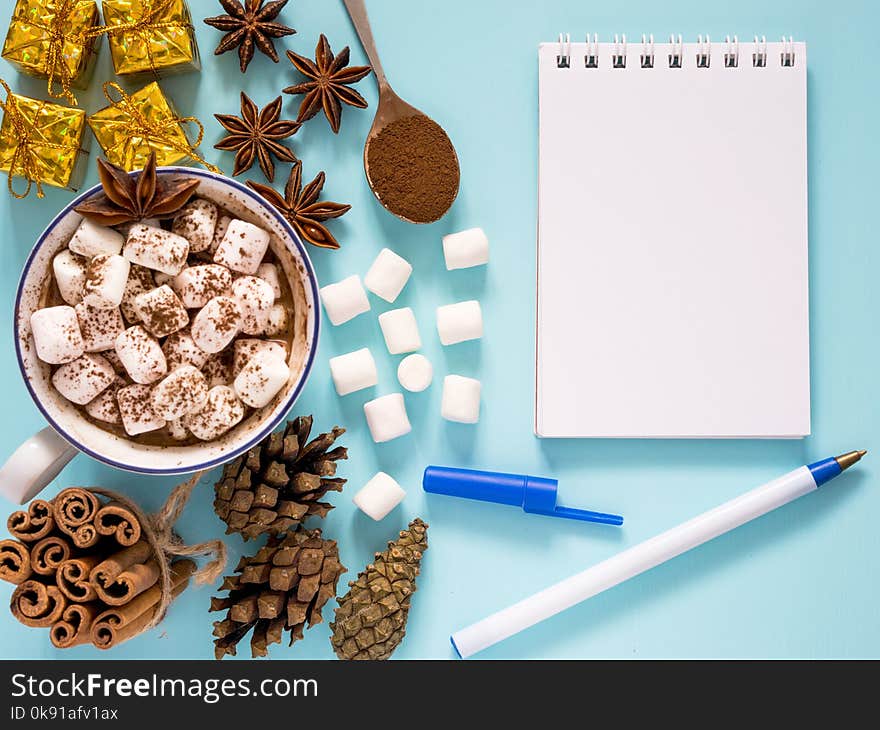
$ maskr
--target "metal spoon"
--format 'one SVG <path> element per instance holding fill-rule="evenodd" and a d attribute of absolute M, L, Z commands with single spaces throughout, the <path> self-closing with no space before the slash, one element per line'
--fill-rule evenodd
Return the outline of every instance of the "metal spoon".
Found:
<path fill-rule="evenodd" d="M 425 114 L 403 100 L 394 92 L 385 75 L 375 44 L 364 0 L 343 0 L 347 10 L 376 76 L 379 89 L 379 102 L 377 112 L 365 145 L 364 156 L 365 171 L 370 186 L 380 203 L 393 214 L 405 221 L 413 223 L 430 223 L 440 219 L 448 211 L 458 194 L 460 169 L 457 155 L 445 131 Z M 435 126 L 442 142 L 422 151 L 433 154 L 436 161 L 435 165 L 421 168 L 421 177 L 415 177 L 411 181 L 415 189 L 427 187 L 440 176 L 454 177 L 454 189 L 447 199 L 435 201 L 440 207 L 429 215 L 417 216 L 414 211 L 405 211 L 382 189 L 385 182 L 371 174 L 370 156 L 371 146 L 382 132 L 397 122 L 413 117 L 422 118 Z"/>

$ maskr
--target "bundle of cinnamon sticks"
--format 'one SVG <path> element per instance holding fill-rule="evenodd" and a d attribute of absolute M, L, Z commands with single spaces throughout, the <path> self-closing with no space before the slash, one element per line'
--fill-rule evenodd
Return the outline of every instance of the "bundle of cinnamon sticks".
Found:
<path fill-rule="evenodd" d="M 144 536 L 143 526 L 132 510 L 117 502 L 103 500 L 87 488 L 68 488 L 51 501 L 34 499 L 26 509 L 13 513 L 8 520 L 8 529 L 14 539 L 0 541 L 0 578 L 16 585 L 11 600 L 11 613 L 23 624 L 33 627 L 49 628 L 51 643 L 61 649 L 89 643 L 101 649 L 110 649 L 141 633 L 153 620 L 162 603 L 162 585 L 159 558 Z M 179 560 L 170 565 L 171 591 L 174 598 L 185 589 L 197 567 L 192 560 Z"/>

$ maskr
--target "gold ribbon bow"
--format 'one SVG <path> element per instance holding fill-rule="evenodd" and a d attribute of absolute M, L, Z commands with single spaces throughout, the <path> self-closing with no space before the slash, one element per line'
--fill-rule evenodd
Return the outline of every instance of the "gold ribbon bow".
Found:
<path fill-rule="evenodd" d="M 35 141 L 32 137 L 33 133 L 40 134 L 36 122 L 47 102 L 41 101 L 34 118 L 34 123 L 30 123 L 24 116 L 13 96 L 13 92 L 4 80 L 0 78 L 0 83 L 7 96 L 0 104 L 12 125 L 16 140 L 16 146 L 10 164 L 8 176 L 8 188 L 13 197 L 20 199 L 26 198 L 35 183 L 38 198 L 44 198 L 44 193 L 38 171 L 38 162 L 42 157 L 32 148 L 36 146 L 57 150 L 79 150 L 76 144 L 61 144 L 50 142 L 41 135 L 41 139 Z M 23 193 L 19 193 L 14 190 L 13 177 L 19 167 L 27 181 L 27 187 Z"/>
<path fill-rule="evenodd" d="M 152 31 L 167 28 L 171 28 L 180 30 L 193 29 L 192 24 L 181 20 L 157 21 L 158 17 L 167 12 L 171 6 L 177 0 L 142 0 L 141 13 L 139 18 L 130 22 L 96 27 L 89 31 L 90 36 L 105 34 L 114 36 L 126 33 L 133 33 L 140 37 L 146 49 L 152 74 L 157 75 L 157 69 L 149 40 Z"/>
<path fill-rule="evenodd" d="M 103 86 L 104 95 L 111 105 L 119 107 L 126 113 L 127 121 L 120 125 L 125 136 L 111 149 L 115 149 L 135 138 L 140 139 L 152 147 L 151 142 L 168 147 L 197 161 L 207 169 L 215 173 L 221 173 L 220 169 L 208 163 L 197 150 L 204 138 L 204 126 L 195 116 L 180 117 L 174 113 L 168 118 L 155 122 L 147 119 L 132 98 L 115 82 L 105 82 Z M 194 124 L 199 131 L 195 143 L 190 143 L 185 134 L 186 144 L 180 143 L 168 134 L 168 130 L 181 127 L 187 123 Z M 114 100 L 110 90 L 118 93 L 120 99 Z"/>

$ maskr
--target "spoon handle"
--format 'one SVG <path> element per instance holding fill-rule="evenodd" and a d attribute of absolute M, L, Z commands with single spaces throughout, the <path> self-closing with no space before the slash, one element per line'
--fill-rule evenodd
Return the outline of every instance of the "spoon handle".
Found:
<path fill-rule="evenodd" d="M 364 0 L 343 0 L 349 15 L 371 64 L 381 89 L 389 86 L 376 48 Z"/>

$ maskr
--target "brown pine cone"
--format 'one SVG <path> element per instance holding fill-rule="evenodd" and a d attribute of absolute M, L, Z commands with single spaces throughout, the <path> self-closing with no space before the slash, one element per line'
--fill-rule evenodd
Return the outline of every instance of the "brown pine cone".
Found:
<path fill-rule="evenodd" d="M 350 591 L 338 600 L 339 606 L 335 613 L 335 621 L 330 624 L 332 632 L 331 643 L 338 657 L 345 660 L 385 660 L 390 658 L 405 636 L 406 626 L 412 595 L 416 590 L 416 578 L 419 574 L 422 555 L 427 549 L 427 524 L 417 518 L 400 535 L 399 539 L 388 543 L 388 549 L 375 555 L 375 561 L 359 574 L 356 581 L 349 583 Z"/>
<path fill-rule="evenodd" d="M 319 501 L 329 491 L 341 491 L 347 480 L 336 477 L 337 461 L 349 458 L 345 447 L 330 448 L 346 430 L 337 427 L 309 442 L 313 419 L 309 417 L 299 417 L 288 423 L 284 431 L 277 432 L 225 467 L 221 479 L 215 486 L 214 512 L 227 524 L 226 534 L 239 532 L 246 541 L 264 534 L 280 535 L 302 523 L 309 516 L 325 517 L 333 505 Z"/>
<path fill-rule="evenodd" d="M 252 630 L 251 643 L 252 657 L 265 657 L 271 644 L 280 643 L 284 631 L 290 632 L 290 645 L 302 638 L 305 625 L 311 627 L 323 621 L 322 610 L 327 601 L 335 596 L 338 579 L 347 570 L 339 561 L 336 541 L 322 539 L 320 529 L 310 531 L 301 528 L 282 539 L 274 537 L 252 557 L 243 557 L 236 569 L 237 575 L 225 577 L 221 590 L 229 592 L 227 597 L 211 597 L 211 612 L 229 610 L 225 619 L 214 623 L 215 657 L 220 660 L 227 654 L 236 655 L 237 643 Z"/>

